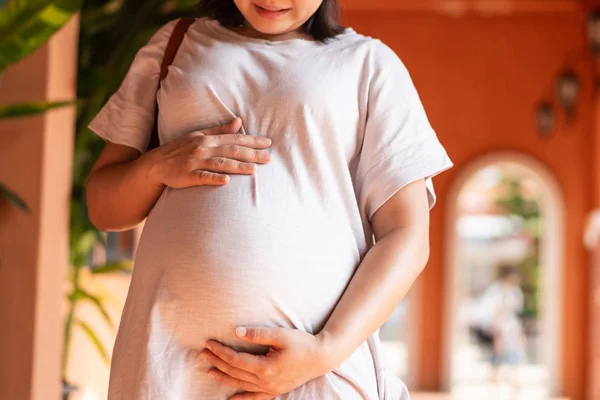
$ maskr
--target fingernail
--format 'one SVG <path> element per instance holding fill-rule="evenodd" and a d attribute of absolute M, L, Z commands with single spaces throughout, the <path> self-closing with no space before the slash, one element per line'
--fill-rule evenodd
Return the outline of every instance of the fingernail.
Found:
<path fill-rule="evenodd" d="M 216 378 L 216 374 L 212 372 L 209 372 L 208 375 L 209 378 L 214 379 Z"/>
<path fill-rule="evenodd" d="M 247 331 L 247 329 L 243 327 L 238 327 L 236 330 L 236 334 L 240 337 L 244 337 L 246 335 Z"/>

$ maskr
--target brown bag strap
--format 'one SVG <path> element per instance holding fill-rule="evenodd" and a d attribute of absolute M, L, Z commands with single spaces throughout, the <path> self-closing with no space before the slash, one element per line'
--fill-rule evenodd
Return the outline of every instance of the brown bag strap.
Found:
<path fill-rule="evenodd" d="M 172 63 L 188 29 L 195 20 L 194 18 L 181 18 L 176 25 L 172 33 L 165 51 L 161 68 L 160 77 L 160 82 L 165 79 L 168 73 L 168 68 Z"/>
<path fill-rule="evenodd" d="M 177 23 L 171 35 L 164 54 L 160 74 L 158 88 L 160 88 L 161 83 L 167 77 L 169 67 L 172 63 L 183 40 L 188 29 L 195 20 L 194 18 L 181 18 Z M 147 150 L 151 150 L 159 146 L 160 142 L 158 134 L 158 104 L 156 104 L 155 121 Z"/>

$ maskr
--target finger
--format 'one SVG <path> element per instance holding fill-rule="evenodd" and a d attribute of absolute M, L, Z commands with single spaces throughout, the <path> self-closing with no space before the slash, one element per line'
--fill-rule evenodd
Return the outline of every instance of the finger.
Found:
<path fill-rule="evenodd" d="M 267 137 L 249 135 L 236 133 L 237 134 L 224 134 L 208 136 L 203 137 L 196 140 L 205 143 L 199 143 L 199 145 L 205 144 L 205 147 L 213 146 L 236 145 L 257 149 L 265 149 L 271 146 L 272 140 Z"/>
<path fill-rule="evenodd" d="M 242 126 L 242 119 L 238 117 L 225 124 L 210 128 L 204 129 L 201 131 L 206 135 L 212 135 L 227 134 L 227 133 L 231 134 L 239 132 Z"/>
<path fill-rule="evenodd" d="M 266 357 L 242 352 L 238 352 L 228 347 L 214 341 L 210 341 L 205 345 L 212 353 L 228 364 L 234 367 L 254 374 L 258 376 L 260 372 L 266 370 Z"/>
<path fill-rule="evenodd" d="M 205 159 L 200 161 L 198 169 L 205 170 L 218 173 L 233 174 L 245 174 L 249 175 L 253 174 L 256 170 L 256 164 L 243 162 L 221 157 L 212 157 L 214 158 Z"/>
<path fill-rule="evenodd" d="M 241 393 L 233 396 L 228 399 L 230 400 L 273 400 L 275 397 L 267 393 Z"/>
<path fill-rule="evenodd" d="M 208 350 L 204 350 L 200 355 L 207 360 L 211 364 L 219 370 L 227 375 L 231 377 L 251 383 L 258 384 L 259 381 L 257 376 L 251 373 L 234 367 L 228 364 L 220 358 Z"/>
<path fill-rule="evenodd" d="M 262 164 L 265 164 L 269 162 L 271 157 L 269 152 L 266 150 L 257 150 L 242 146 L 236 145 L 226 145 L 224 146 L 212 147 L 205 150 L 213 157 L 223 157 L 245 162 L 250 162 Z"/>
<path fill-rule="evenodd" d="M 278 347 L 285 347 L 287 342 L 285 334 L 287 330 L 280 328 L 270 328 L 264 327 L 252 328 L 238 327 L 236 330 L 236 335 L 243 340 L 253 343 Z"/>
<path fill-rule="evenodd" d="M 263 392 L 256 384 L 242 380 L 234 378 L 222 372 L 217 369 L 211 369 L 208 375 L 210 378 L 220 382 L 226 385 L 236 389 L 240 389 L 247 392 Z"/>
<path fill-rule="evenodd" d="M 231 178 L 227 175 L 208 171 L 200 170 L 195 170 L 191 171 L 189 176 L 191 181 L 191 185 L 204 185 L 221 186 L 227 184 Z"/>

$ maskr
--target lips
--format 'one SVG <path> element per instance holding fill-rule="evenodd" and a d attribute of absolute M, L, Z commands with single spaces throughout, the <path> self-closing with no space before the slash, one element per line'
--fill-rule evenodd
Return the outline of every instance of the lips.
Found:
<path fill-rule="evenodd" d="M 283 7 L 270 6 L 262 5 L 255 4 L 257 7 L 266 11 L 277 12 L 281 12 L 289 10 L 289 8 Z"/>
<path fill-rule="evenodd" d="M 275 20 L 283 16 L 290 11 L 290 8 L 280 8 L 272 6 L 261 6 L 257 4 L 254 4 L 256 10 L 259 15 L 264 18 L 272 20 Z"/>

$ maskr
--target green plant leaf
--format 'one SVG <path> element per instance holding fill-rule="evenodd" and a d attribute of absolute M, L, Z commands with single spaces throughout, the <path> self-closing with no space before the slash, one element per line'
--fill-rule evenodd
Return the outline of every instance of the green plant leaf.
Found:
<path fill-rule="evenodd" d="M 76 322 L 82 329 L 88 337 L 92 342 L 100 354 L 104 361 L 108 364 L 110 361 L 108 354 L 104 346 L 99 339 L 96 334 L 90 326 L 86 323 L 78 319 L 77 318 Z"/>
<path fill-rule="evenodd" d="M 72 255 L 74 264 L 76 262 L 76 266 L 80 266 L 84 264 L 87 260 L 88 255 L 90 254 L 97 239 L 96 234 L 93 229 L 91 229 L 86 231 L 77 237 L 74 241 L 72 251 L 74 254 Z"/>
<path fill-rule="evenodd" d="M 61 102 L 46 102 L 28 103 L 5 105 L 0 105 L 0 119 L 26 117 L 41 114 L 49 110 L 66 106 L 76 104 L 76 101 L 65 101 Z"/>
<path fill-rule="evenodd" d="M 26 203 L 15 193 L 6 187 L 4 184 L 0 183 L 0 197 L 5 199 L 19 209 L 27 213 L 30 213 L 30 210 Z"/>
<path fill-rule="evenodd" d="M 91 268 L 91 272 L 96 275 L 99 274 L 104 274 L 116 272 L 126 272 L 128 273 L 132 271 L 132 263 L 129 261 L 122 261 L 118 262 L 109 263 L 101 266 Z"/>
<path fill-rule="evenodd" d="M 100 298 L 89 293 L 81 289 L 74 293 L 77 298 L 88 300 L 92 302 L 97 308 L 99 312 L 100 312 L 107 323 L 111 328 L 114 328 L 114 324 L 111 318 L 103 304 Z"/>
<path fill-rule="evenodd" d="M 97 240 L 105 249 L 106 247 L 106 240 L 104 235 L 101 231 L 94 227 L 93 229 L 95 233 Z"/>
<path fill-rule="evenodd" d="M 0 11 L 0 71 L 4 70 L 7 66 L 24 58 L 32 53 L 48 41 L 50 37 L 62 27 L 83 4 L 83 0 L 10 0 Z"/>

